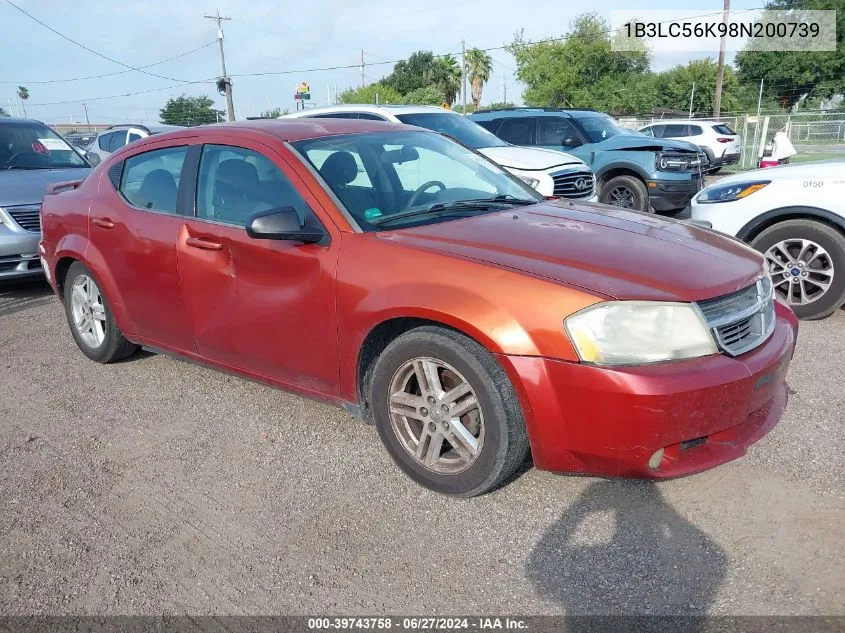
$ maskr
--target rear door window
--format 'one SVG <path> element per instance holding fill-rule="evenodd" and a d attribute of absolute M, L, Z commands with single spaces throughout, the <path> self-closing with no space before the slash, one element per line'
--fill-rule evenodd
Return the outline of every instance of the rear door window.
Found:
<path fill-rule="evenodd" d="M 689 125 L 688 128 L 688 136 L 698 136 L 702 134 L 702 129 L 700 126 L 694 125 Z"/>
<path fill-rule="evenodd" d="M 712 129 L 719 134 L 728 135 L 732 135 L 730 136 L 736 135 L 736 132 L 726 125 L 722 124 L 712 126 Z"/>
<path fill-rule="evenodd" d="M 666 124 L 664 132 L 662 136 L 664 138 L 675 138 L 688 136 L 688 125 L 684 124 Z"/>
<path fill-rule="evenodd" d="M 177 195 L 182 169 L 187 152 L 187 147 L 179 146 L 150 151 L 132 156 L 125 160 L 119 191 L 129 204 L 139 208 L 171 214 L 177 214 Z"/>
<path fill-rule="evenodd" d="M 505 141 L 515 145 L 534 145 L 534 138 L 535 118 L 527 117 L 529 118 L 512 118 L 504 119 L 497 133 L 498 137 Z"/>

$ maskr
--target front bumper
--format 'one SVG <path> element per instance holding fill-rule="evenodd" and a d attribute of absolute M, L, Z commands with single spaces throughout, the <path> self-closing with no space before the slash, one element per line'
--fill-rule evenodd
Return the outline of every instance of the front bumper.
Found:
<path fill-rule="evenodd" d="M 699 472 L 740 457 L 781 419 L 788 399 L 785 378 L 797 335 L 797 320 L 789 309 L 776 303 L 777 324 L 773 333 L 763 345 L 737 358 L 716 355 L 690 360 L 627 368 L 608 368 L 535 357 L 499 356 L 518 391 L 526 420 L 535 466 L 546 470 L 612 476 L 659 479 Z M 664 452 L 656 468 L 649 467 L 649 462 L 661 448 Z"/>
<path fill-rule="evenodd" d="M 647 185 L 650 205 L 657 211 L 668 211 L 684 208 L 692 198 L 702 187 L 702 179 L 697 175 L 693 175 L 689 180 L 660 180 L 648 181 Z"/>
<path fill-rule="evenodd" d="M 8 280 L 43 275 L 38 252 L 38 246 L 40 238 L 40 234 L 8 227 L 5 223 L 0 225 L 0 280 Z"/>

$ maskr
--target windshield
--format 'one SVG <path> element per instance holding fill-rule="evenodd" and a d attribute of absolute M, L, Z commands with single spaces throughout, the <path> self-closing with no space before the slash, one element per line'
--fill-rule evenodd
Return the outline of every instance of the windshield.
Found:
<path fill-rule="evenodd" d="M 21 169 L 45 169 L 75 167 L 89 167 L 84 159 L 60 136 L 44 124 L 33 122 L 17 123 L 11 124 L 0 124 L 0 170 Z"/>
<path fill-rule="evenodd" d="M 575 121 L 581 128 L 590 143 L 597 143 L 612 137 L 619 135 L 636 135 L 637 132 L 621 127 L 612 117 L 605 115 L 590 115 L 573 117 Z"/>
<path fill-rule="evenodd" d="M 457 114 L 429 112 L 431 113 L 398 114 L 397 118 L 403 123 L 425 128 L 449 136 L 474 149 L 507 146 L 508 144 L 481 126 Z"/>
<path fill-rule="evenodd" d="M 543 199 L 537 193 L 484 157 L 438 134 L 410 131 L 392 131 L 315 138 L 292 143 L 293 147 L 315 168 L 331 190 L 364 230 L 377 230 L 438 222 L 468 215 L 499 210 L 513 204 L 535 203 Z"/>

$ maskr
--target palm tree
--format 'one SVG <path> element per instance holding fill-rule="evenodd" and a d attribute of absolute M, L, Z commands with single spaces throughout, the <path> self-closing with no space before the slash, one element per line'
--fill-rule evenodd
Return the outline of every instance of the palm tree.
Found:
<path fill-rule="evenodd" d="M 473 48 L 466 52 L 466 70 L 471 86 L 471 90 L 473 106 L 474 111 L 478 110 L 481 100 L 484 83 L 489 79 L 492 68 L 492 58 L 485 52 L 477 48 Z"/>
<path fill-rule="evenodd" d="M 27 88 L 23 86 L 19 86 L 17 94 L 18 98 L 21 100 L 21 104 L 23 108 L 24 118 L 28 117 L 27 116 L 25 106 L 25 102 L 30 97 L 29 92 Z"/>
<path fill-rule="evenodd" d="M 438 76 L 435 83 L 444 95 L 444 99 L 450 106 L 454 104 L 456 95 L 460 90 L 461 86 L 461 69 L 456 59 L 450 55 L 438 58 L 437 63 Z"/>

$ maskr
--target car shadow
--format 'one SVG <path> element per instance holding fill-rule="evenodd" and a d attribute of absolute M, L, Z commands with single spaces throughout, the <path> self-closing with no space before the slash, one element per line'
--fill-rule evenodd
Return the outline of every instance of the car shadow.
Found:
<path fill-rule="evenodd" d="M 0 317 L 7 316 L 35 307 L 49 303 L 56 300 L 52 290 L 45 280 L 35 281 L 16 281 L 0 282 Z"/>
<path fill-rule="evenodd" d="M 560 604 L 568 615 L 653 615 L 700 616 L 707 613 L 726 574 L 729 560 L 723 550 L 704 533 L 675 511 L 663 498 L 657 485 L 647 482 L 605 480 L 592 483 L 544 535 L 533 549 L 526 567 L 527 575 L 539 594 Z M 588 618 L 576 618 L 568 623 L 570 631 L 595 630 L 596 623 Z M 684 624 L 685 630 L 701 630 L 705 624 L 704 618 L 689 618 Z"/>

